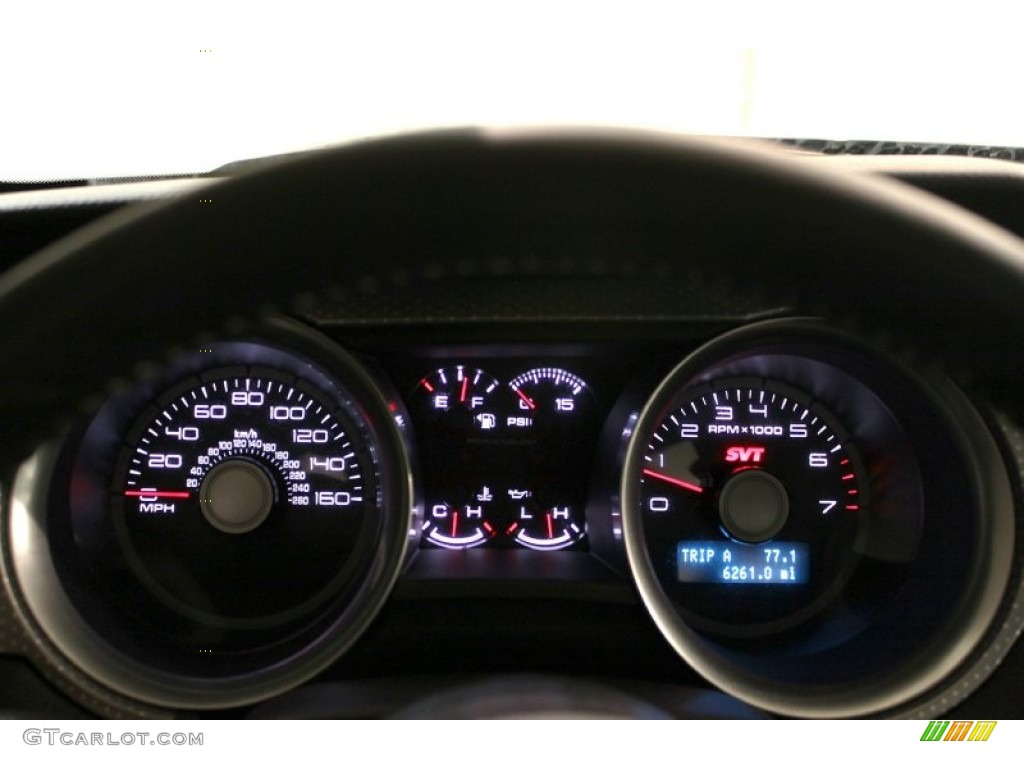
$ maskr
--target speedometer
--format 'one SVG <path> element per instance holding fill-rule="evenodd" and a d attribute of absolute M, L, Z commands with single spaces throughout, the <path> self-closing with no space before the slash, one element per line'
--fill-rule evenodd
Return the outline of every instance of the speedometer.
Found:
<path fill-rule="evenodd" d="M 411 471 L 404 439 L 404 409 L 385 383 L 323 336 L 287 320 L 269 320 L 259 330 L 259 336 L 216 341 L 184 355 L 104 404 L 57 462 L 57 476 L 46 503 L 25 503 L 40 518 L 27 524 L 23 581 L 34 611 L 66 656 L 108 687 L 144 701 L 174 707 L 230 706 L 266 697 L 301 682 L 333 662 L 364 631 L 384 601 L 403 563 L 415 525 Z"/>
<path fill-rule="evenodd" d="M 124 483 L 115 518 L 133 569 L 170 607 L 187 614 L 208 614 L 214 605 L 219 623 L 268 617 L 307 608 L 330 595 L 330 586 L 362 547 L 376 509 L 377 473 L 365 435 L 327 394 L 285 372 L 265 370 L 258 374 L 220 368 L 186 380 L 135 425 L 117 476 Z M 269 582 L 278 586 L 271 591 L 260 588 Z M 192 578 L 180 578 L 186 569 Z"/>

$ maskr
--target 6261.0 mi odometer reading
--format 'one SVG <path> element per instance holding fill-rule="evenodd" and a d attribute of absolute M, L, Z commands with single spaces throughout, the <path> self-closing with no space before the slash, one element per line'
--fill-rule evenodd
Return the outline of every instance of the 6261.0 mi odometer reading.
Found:
<path fill-rule="evenodd" d="M 703 583 L 801 584 L 808 580 L 808 546 L 802 543 L 776 541 L 768 545 L 752 545 L 735 542 L 725 543 L 718 541 L 682 541 L 677 548 L 678 579 L 682 582 Z"/>

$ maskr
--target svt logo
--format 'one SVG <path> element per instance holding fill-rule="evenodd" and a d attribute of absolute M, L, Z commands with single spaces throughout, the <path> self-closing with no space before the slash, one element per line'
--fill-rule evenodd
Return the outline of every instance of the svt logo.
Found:
<path fill-rule="evenodd" d="M 760 463 L 764 460 L 765 447 L 749 446 L 733 446 L 727 448 L 725 454 L 725 461 L 730 462 L 741 462 Z"/>

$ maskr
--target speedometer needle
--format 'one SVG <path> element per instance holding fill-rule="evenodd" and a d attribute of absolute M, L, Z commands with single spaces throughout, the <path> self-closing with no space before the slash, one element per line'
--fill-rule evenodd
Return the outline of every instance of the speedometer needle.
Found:
<path fill-rule="evenodd" d="M 189 492 L 179 491 L 163 491 L 142 489 L 144 490 L 128 490 L 124 491 L 124 496 L 131 497 L 146 497 L 188 499 L 190 496 Z"/>
<path fill-rule="evenodd" d="M 703 493 L 704 489 L 700 486 L 690 483 L 674 477 L 655 472 L 655 471 L 646 468 L 642 470 L 642 474 L 677 486 L 695 493 Z"/>

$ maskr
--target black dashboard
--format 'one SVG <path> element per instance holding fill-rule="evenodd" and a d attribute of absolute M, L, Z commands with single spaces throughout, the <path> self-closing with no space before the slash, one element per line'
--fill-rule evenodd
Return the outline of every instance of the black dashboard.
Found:
<path fill-rule="evenodd" d="M 1022 441 L 1019 352 L 1006 351 L 1006 370 L 988 376 L 985 345 L 947 350 L 874 319 L 875 295 L 853 297 L 856 314 L 759 289 L 734 269 L 648 268 L 644 226 L 624 237 L 617 225 L 573 208 L 567 222 L 500 219 L 485 253 L 469 258 L 443 252 L 453 237 L 413 227 L 402 237 L 420 250 L 383 278 L 368 267 L 357 281 L 328 287 L 301 254 L 335 247 L 312 227 L 280 261 L 307 289 L 291 307 L 268 307 L 257 320 L 217 326 L 165 353 L 162 339 L 142 367 L 128 343 L 81 354 L 91 377 L 116 382 L 73 414 L 56 385 L 29 398 L 62 412 L 60 432 L 39 423 L 31 452 L 6 468 L 3 520 L 5 590 L 0 605 L 0 705 L 14 712 L 138 716 L 388 716 L 500 714 L 503 698 L 526 690 L 567 711 L 642 716 L 1020 716 L 1021 552 Z M 130 203 L 146 196 L 218 200 L 218 188 L 201 179 L 8 194 L 0 203 L 11 285 L 29 252 L 111 211 L 131 225 Z M 1024 172 L 1010 163 L 962 158 L 831 158 L 797 155 L 784 162 L 858 177 L 890 176 L 949 199 L 1022 234 L 1024 221 L 1008 203 L 1024 192 Z M 183 290 L 191 280 L 169 275 L 165 306 L 149 307 L 162 327 L 207 310 L 208 294 Z M 932 317 L 943 297 L 906 287 L 904 314 Z M 247 271 L 242 248 L 228 255 L 236 281 L 273 282 L 280 274 Z M 130 312 L 111 312 L 124 338 L 132 334 Z M 506 225 L 530 232 L 512 244 L 499 236 Z M 574 177 L 572 189 L 587 204 L 588 187 Z M 765 254 L 799 246 L 765 241 Z M 817 276 L 788 277 L 817 289 Z"/>

